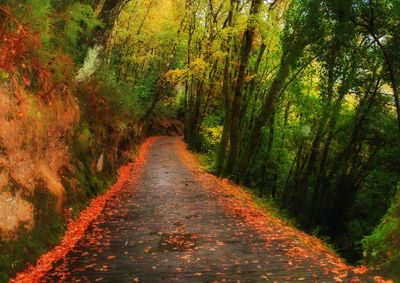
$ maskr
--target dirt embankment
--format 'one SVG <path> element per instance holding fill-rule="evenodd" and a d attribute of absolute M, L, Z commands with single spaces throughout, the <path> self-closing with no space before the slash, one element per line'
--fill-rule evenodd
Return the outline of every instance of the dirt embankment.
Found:
<path fill-rule="evenodd" d="M 21 88 L 17 99 L 12 86 L 3 81 L 0 86 L 0 282 L 6 282 L 9 276 L 22 269 L 59 241 L 65 230 L 66 224 L 76 217 L 92 198 L 100 194 L 114 182 L 119 165 L 133 159 L 136 154 L 136 147 L 142 139 L 142 132 L 135 121 L 126 122 L 113 113 L 107 111 L 107 105 L 94 99 L 95 95 L 85 94 L 85 87 L 55 92 L 44 99 Z"/>
<path fill-rule="evenodd" d="M 79 108 L 75 99 L 71 96 L 66 95 L 59 99 L 52 99 L 46 102 L 27 92 L 20 92 L 21 98 L 18 102 L 8 85 L 2 85 L 0 89 L 0 209 L 2 216 L 0 220 L 1 237 L 7 239 L 14 238 L 17 231 L 22 227 L 28 230 L 34 229 L 35 223 L 35 207 L 29 199 L 33 197 L 37 188 L 45 186 L 56 199 L 56 208 L 60 211 L 65 195 L 65 191 L 59 173 L 61 169 L 70 162 L 69 150 L 66 138 L 79 121 Z"/>

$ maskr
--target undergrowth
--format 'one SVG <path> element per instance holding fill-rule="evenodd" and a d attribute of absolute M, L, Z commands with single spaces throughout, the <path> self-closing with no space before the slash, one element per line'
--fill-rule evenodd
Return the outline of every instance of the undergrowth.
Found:
<path fill-rule="evenodd" d="M 366 237 L 362 240 L 362 244 L 365 251 L 364 255 L 368 263 L 376 266 L 384 272 L 386 272 L 389 276 L 393 277 L 396 282 L 400 282 L 400 233 L 399 235 L 400 227 L 400 192 L 397 195 L 397 201 L 395 201 L 383 219 L 380 225 L 375 228 L 372 234 Z"/>

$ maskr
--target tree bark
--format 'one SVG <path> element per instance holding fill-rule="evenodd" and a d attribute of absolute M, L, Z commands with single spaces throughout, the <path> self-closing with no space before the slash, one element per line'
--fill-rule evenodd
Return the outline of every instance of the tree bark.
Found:
<path fill-rule="evenodd" d="M 235 174 L 237 177 L 239 182 L 243 181 L 248 169 L 249 165 L 253 159 L 257 149 L 258 149 L 259 141 L 262 134 L 262 129 L 272 116 L 275 106 L 276 100 L 284 84 L 284 81 L 287 76 L 289 72 L 289 66 L 285 64 L 281 65 L 281 69 L 279 73 L 275 79 L 274 79 L 268 94 L 262 107 L 260 114 L 256 118 L 254 122 L 253 126 L 250 132 L 248 140 L 241 154 L 237 165 L 235 170 Z"/>
<path fill-rule="evenodd" d="M 119 9 L 121 5 L 125 4 L 126 0 L 105 0 L 97 18 L 103 22 L 103 26 L 97 28 L 94 32 L 94 43 L 104 46 L 106 43 L 109 35 L 113 27 L 115 21 L 118 15 Z"/>
<path fill-rule="evenodd" d="M 230 146 L 227 163 L 225 169 L 224 175 L 232 175 L 239 152 L 241 136 L 240 131 L 240 119 L 239 114 L 241 109 L 243 94 L 243 88 L 247 69 L 251 53 L 254 35 L 256 29 L 255 18 L 259 13 L 263 0 L 253 0 L 250 11 L 250 17 L 246 31 L 245 30 L 242 46 L 241 57 L 239 69 L 236 82 L 234 95 L 232 103 L 231 114 L 230 141 Z"/>
<path fill-rule="evenodd" d="M 226 49 L 227 54 L 225 58 L 223 77 L 223 83 L 222 90 L 224 98 L 225 106 L 225 113 L 223 131 L 218 151 L 217 153 L 216 170 L 217 175 L 220 176 L 223 170 L 225 161 L 227 147 L 229 142 L 229 137 L 231 121 L 231 106 L 230 83 L 230 69 L 232 36 L 231 35 L 228 37 Z M 227 25 L 228 29 L 232 27 L 234 6 L 237 0 L 230 0 L 230 8 L 228 16 Z"/>
<path fill-rule="evenodd" d="M 381 50 L 385 61 L 388 68 L 391 85 L 395 102 L 396 110 L 399 131 L 400 133 L 400 100 L 396 76 L 397 75 L 395 71 L 394 65 L 385 47 L 380 40 L 376 32 L 375 19 L 375 15 L 372 0 L 369 0 L 369 4 L 371 16 L 370 20 L 367 25 L 363 26 L 371 35 L 373 39 L 378 46 Z"/>

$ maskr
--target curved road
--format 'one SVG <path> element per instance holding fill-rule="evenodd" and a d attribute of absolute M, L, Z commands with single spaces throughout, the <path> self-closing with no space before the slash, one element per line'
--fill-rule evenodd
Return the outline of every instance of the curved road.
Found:
<path fill-rule="evenodd" d="M 331 254 L 314 246 L 312 238 L 285 226 L 282 222 L 253 208 L 248 208 L 248 201 L 242 200 L 239 195 L 223 191 L 227 183 L 200 171 L 180 139 L 171 137 L 161 137 L 151 144 L 145 161 L 143 165 L 141 178 L 108 201 L 104 210 L 70 252 L 66 256 L 54 263 L 53 267 L 40 282 L 239 282 L 374 282 L 364 275 L 355 275 L 352 268 L 347 267 Z M 263 225 L 256 224 L 261 218 Z"/>

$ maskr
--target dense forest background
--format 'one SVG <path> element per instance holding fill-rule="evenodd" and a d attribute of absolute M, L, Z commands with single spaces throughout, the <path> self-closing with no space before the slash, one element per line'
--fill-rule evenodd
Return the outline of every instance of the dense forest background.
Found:
<path fill-rule="evenodd" d="M 162 129 L 179 129 L 179 120 L 184 123 L 184 137 L 192 151 L 197 151 L 205 167 L 213 173 L 246 186 L 296 226 L 322 239 L 351 263 L 365 263 L 383 268 L 398 278 L 400 262 L 400 108 L 399 89 L 400 65 L 400 1 L 372 0 L 135 0 L 88 0 L 84 1 L 36 0 L 0 0 L 0 76 L 2 85 L 6 85 L 18 114 L 14 119 L 22 122 L 25 116 L 34 121 L 41 120 L 37 113 L 55 111 L 63 117 L 71 118 L 58 137 L 71 147 L 68 160 L 59 166 L 67 176 L 78 176 L 79 183 L 61 182 L 66 191 L 67 204 L 60 200 L 60 207 L 72 207 L 76 215 L 88 200 L 111 182 L 119 162 L 129 159 L 128 148 L 147 134 L 159 134 Z M 1 244 L 11 255 L 1 260 L 4 269 L 18 270 L 26 261 L 17 261 L 23 256 L 32 237 L 37 237 L 37 247 L 32 247 L 32 258 L 53 244 L 62 233 L 65 213 L 56 208 L 48 208 L 49 212 L 35 208 L 36 231 L 26 226 L 12 239 L 5 237 Z M 20 144 L 20 150 L 51 142 L 46 135 L 52 121 L 45 121 L 44 135 L 33 138 L 33 144 Z M 61 218 L 51 229 L 38 230 L 56 210 Z M 101 155 L 109 178 L 101 179 L 96 172 Z M 35 200 L 44 198 L 33 189 L 23 196 L 41 208 Z M 3 136 L 0 152 L 6 154 L 10 147 Z M 45 244 L 41 239 L 53 232 L 55 238 Z M 57 101 L 64 105 L 62 110 L 54 110 Z M 72 163 L 78 169 L 69 171 L 67 163 Z M 35 188 L 44 186 L 38 181 Z M 77 109 L 71 114 L 67 109 Z"/>

